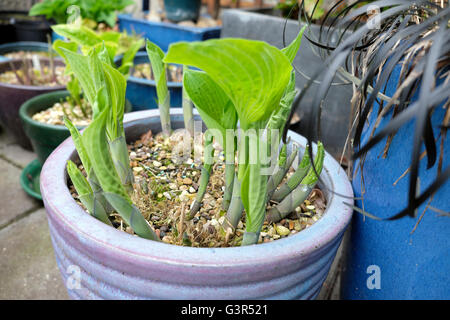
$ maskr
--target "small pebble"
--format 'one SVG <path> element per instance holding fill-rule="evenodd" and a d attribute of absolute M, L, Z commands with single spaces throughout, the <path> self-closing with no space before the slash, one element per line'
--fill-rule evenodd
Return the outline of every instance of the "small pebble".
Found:
<path fill-rule="evenodd" d="M 153 166 L 156 167 L 161 167 L 162 165 L 162 163 L 158 161 L 154 160 L 156 161 L 153 161 Z"/>
<path fill-rule="evenodd" d="M 276 228 L 277 234 L 281 236 L 286 236 L 290 234 L 290 230 L 287 228 L 283 226 L 279 225 L 277 225 Z"/>

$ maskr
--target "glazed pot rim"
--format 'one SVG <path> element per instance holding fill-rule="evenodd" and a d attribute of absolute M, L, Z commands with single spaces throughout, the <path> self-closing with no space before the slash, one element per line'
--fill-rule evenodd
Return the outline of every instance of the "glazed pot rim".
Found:
<path fill-rule="evenodd" d="M 52 91 L 59 90 L 64 90 L 66 87 L 66 85 L 46 86 L 41 86 L 43 85 L 38 86 L 26 85 L 14 84 L 10 84 L 2 82 L 0 82 L 0 87 L 8 88 L 12 89 L 21 90 L 26 90 L 39 91 L 46 92 L 50 90 Z M 10 60 L 0 62 L 0 66 L 4 65 L 2 64 L 7 64 L 16 62 L 20 62 L 23 60 L 17 59 L 8 59 Z M 63 60 L 59 58 L 55 58 L 55 62 L 62 62 L 63 64 Z"/>
<path fill-rule="evenodd" d="M 288 259 L 294 255 L 307 256 L 322 247 L 326 246 L 342 234 L 350 221 L 353 210 L 342 202 L 354 202 L 338 195 L 339 194 L 353 197 L 353 190 L 345 172 L 333 158 L 326 152 L 321 177 L 327 176 L 328 186 L 338 194 L 330 194 L 327 200 L 327 208 L 323 216 L 311 226 L 294 235 L 267 243 L 246 246 L 219 248 L 197 248 L 180 246 L 144 239 L 116 229 L 101 222 L 84 211 L 72 197 L 66 183 L 66 163 L 76 151 L 72 139 L 68 138 L 50 155 L 42 168 L 40 189 L 49 218 L 56 219 L 72 232 L 92 245 L 102 252 L 109 252 L 117 256 L 127 256 L 152 261 L 156 260 L 165 263 L 190 266 L 225 265 L 254 265 L 256 261 L 263 262 L 277 261 L 279 259 Z M 131 126 L 134 122 L 151 117 L 159 117 L 159 111 L 155 109 L 125 114 L 124 122 Z M 294 132 L 289 131 L 288 135 L 294 141 L 304 148 L 307 140 Z M 171 108 L 171 116 L 182 116 L 182 108 Z"/>
<path fill-rule="evenodd" d="M 147 24 L 153 26 L 159 26 L 159 27 L 163 26 L 172 29 L 180 30 L 184 31 L 188 31 L 192 33 L 199 34 L 211 31 L 217 31 L 222 30 L 222 26 L 205 27 L 199 28 L 201 27 L 181 26 L 176 23 L 172 22 L 160 21 L 162 22 L 150 21 L 143 18 L 135 18 L 130 15 L 131 14 L 125 14 L 123 13 L 118 15 L 119 19 L 136 21 L 143 24 Z M 146 14 L 149 11 L 145 11 Z"/>
<path fill-rule="evenodd" d="M 28 115 L 27 110 L 30 106 L 44 98 L 48 96 L 59 95 L 69 96 L 70 94 L 68 90 L 56 90 L 58 91 L 53 91 L 37 95 L 23 103 L 19 110 L 19 115 L 22 120 L 26 122 L 32 126 L 37 126 L 46 128 L 51 130 L 64 131 L 68 131 L 65 125 L 58 125 L 45 123 L 34 120 L 31 116 Z M 127 98 L 126 101 L 126 106 L 128 105 L 130 109 L 132 109 L 131 104 Z M 79 131 L 83 129 L 87 126 L 76 126 Z M 53 106 L 49 106 L 49 108 Z"/>

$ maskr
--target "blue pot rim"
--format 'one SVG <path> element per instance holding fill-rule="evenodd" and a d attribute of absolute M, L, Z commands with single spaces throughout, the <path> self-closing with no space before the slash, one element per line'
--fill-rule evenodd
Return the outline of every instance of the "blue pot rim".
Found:
<path fill-rule="evenodd" d="M 129 14 L 119 14 L 118 17 L 119 20 L 134 21 L 141 23 L 146 24 L 153 26 L 163 26 L 172 29 L 187 31 L 194 33 L 198 33 L 198 34 L 210 31 L 222 30 L 222 26 L 200 28 L 198 27 L 181 26 L 175 23 L 150 21 L 143 19 L 134 18 Z"/>
<path fill-rule="evenodd" d="M 156 88 L 156 84 L 155 80 L 145 79 L 140 78 L 129 75 L 127 81 L 131 81 L 131 82 L 140 84 L 148 86 L 155 86 Z M 182 88 L 182 82 L 167 82 L 168 89 L 169 88 Z M 138 57 L 147 57 L 147 53 L 145 52 L 137 52 L 135 59 Z M 121 61 L 122 57 L 122 55 L 118 56 L 114 59 L 114 62 L 117 66 L 117 63 Z"/>

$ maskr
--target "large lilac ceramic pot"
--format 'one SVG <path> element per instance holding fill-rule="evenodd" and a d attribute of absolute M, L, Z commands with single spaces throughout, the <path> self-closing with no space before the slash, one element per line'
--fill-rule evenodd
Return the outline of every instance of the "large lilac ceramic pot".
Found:
<path fill-rule="evenodd" d="M 197 248 L 177 246 L 136 237 L 108 226 L 89 215 L 74 201 L 67 187 L 66 161 L 70 159 L 78 160 L 73 141 L 69 138 L 56 149 L 45 162 L 41 174 L 41 192 L 47 212 L 52 241 L 58 265 L 70 296 L 77 299 L 312 299 L 317 296 L 326 277 L 353 211 L 342 203 L 349 200 L 325 190 L 329 189 L 351 198 L 354 193 L 344 171 L 330 155 L 326 154 L 321 178 L 323 182 L 322 188 L 327 196 L 328 207 L 324 216 L 309 228 L 293 236 L 268 243 L 243 247 L 221 248 Z M 158 109 L 125 114 L 125 128 L 127 140 L 133 141 L 149 129 L 156 133 L 161 130 Z M 183 127 L 182 110 L 173 108 L 170 113 L 173 129 Z M 306 139 L 290 131 L 290 138 L 304 148 Z"/>

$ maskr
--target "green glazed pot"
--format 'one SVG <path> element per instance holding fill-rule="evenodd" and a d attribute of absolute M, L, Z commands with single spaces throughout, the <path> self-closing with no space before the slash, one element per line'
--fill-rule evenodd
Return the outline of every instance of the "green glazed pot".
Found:
<path fill-rule="evenodd" d="M 52 125 L 39 122 L 32 119 L 32 116 L 36 113 L 46 109 L 69 96 L 69 92 L 65 90 L 58 91 L 39 95 L 26 101 L 20 108 L 19 112 L 23 125 L 24 131 L 31 141 L 32 146 L 37 155 L 39 161 L 42 165 L 48 156 L 67 138 L 71 135 L 69 131 L 64 125 Z M 125 112 L 130 112 L 132 108 L 131 104 L 127 99 L 125 106 Z M 77 127 L 81 130 L 84 127 Z"/>

